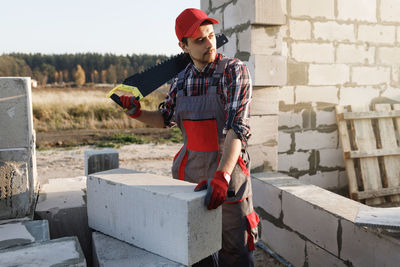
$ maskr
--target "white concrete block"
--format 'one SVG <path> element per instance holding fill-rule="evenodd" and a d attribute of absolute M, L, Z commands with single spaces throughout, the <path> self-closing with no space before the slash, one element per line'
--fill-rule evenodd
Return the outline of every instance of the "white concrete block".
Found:
<path fill-rule="evenodd" d="M 337 132 L 324 133 L 315 131 L 306 131 L 302 133 L 295 133 L 296 149 L 305 149 L 303 150 L 317 149 L 336 148 L 337 146 L 338 141 Z"/>
<path fill-rule="evenodd" d="M 279 89 L 278 87 L 253 87 L 253 93 L 251 105 L 251 115 L 274 115 L 278 114 Z"/>
<path fill-rule="evenodd" d="M 277 146 L 276 144 L 266 145 L 260 144 L 256 144 L 254 145 L 250 145 L 248 146 L 248 150 L 251 160 L 251 168 L 252 172 L 255 171 L 259 172 L 260 171 L 276 171 L 277 169 L 278 158 L 277 157 L 278 153 L 277 150 Z"/>
<path fill-rule="evenodd" d="M 3 224 L 0 224 L 0 250 L 2 249 L 29 244 L 35 242 L 40 242 L 47 241 L 50 239 L 48 222 L 45 220 L 38 220 L 34 221 L 26 221 Z"/>
<path fill-rule="evenodd" d="M 279 102 L 281 102 L 281 101 L 285 104 L 294 104 L 294 87 L 290 86 L 282 86 L 284 87 L 280 87 L 279 92 Z"/>
<path fill-rule="evenodd" d="M 251 31 L 251 39 L 249 40 L 251 43 L 251 51 L 250 49 L 251 54 L 270 55 L 280 55 L 282 48 L 282 38 L 279 26 L 278 27 L 253 26 L 246 31 Z M 239 36 L 239 45 L 241 41 L 242 36 Z"/>
<path fill-rule="evenodd" d="M 336 124 L 336 115 L 334 111 L 330 111 L 318 110 L 316 112 L 316 126 L 331 125 Z M 337 100 L 336 105 L 338 102 Z"/>
<path fill-rule="evenodd" d="M 339 183 L 338 187 L 341 188 L 346 187 L 344 186 L 348 186 L 348 181 L 346 171 L 339 171 L 339 177 L 338 179 Z"/>
<path fill-rule="evenodd" d="M 296 103 L 302 103 L 313 102 L 315 103 L 320 102 L 337 104 L 338 102 L 338 88 L 334 86 L 317 86 L 319 87 L 313 86 L 297 86 L 295 90 L 295 97 Z"/>
<path fill-rule="evenodd" d="M 248 144 L 251 145 L 261 144 L 270 145 L 276 145 L 277 141 L 278 127 L 278 116 L 274 115 L 262 116 L 252 115 L 250 121 L 250 126 L 252 134 L 251 138 L 249 140 Z"/>
<path fill-rule="evenodd" d="M 376 4 L 376 0 L 338 0 L 337 4 L 338 14 L 338 19 L 343 20 L 360 21 L 375 22 L 377 21 L 376 14 L 377 5 Z"/>
<path fill-rule="evenodd" d="M 289 37 L 290 37 L 295 40 L 307 40 L 311 39 L 311 25 L 310 21 L 304 20 L 296 20 L 292 19 L 290 20 L 289 21 L 289 33 L 290 31 Z"/>
<path fill-rule="evenodd" d="M 99 150 L 85 150 L 84 155 L 84 160 L 85 176 L 97 172 L 105 171 L 106 170 L 119 168 L 119 154 L 117 150 L 113 149 L 103 149 Z"/>
<path fill-rule="evenodd" d="M 213 18 L 219 21 L 219 23 L 213 25 L 214 29 L 214 32 L 218 34 L 222 32 L 223 30 L 223 23 L 224 19 L 223 18 L 223 14 L 219 11 L 221 10 L 216 10 L 213 12 L 208 13 L 209 17 Z"/>
<path fill-rule="evenodd" d="M 379 96 L 379 90 L 376 89 L 371 86 L 366 86 L 362 87 L 342 87 L 338 90 L 340 90 L 340 99 L 339 104 L 342 105 L 356 105 L 369 104 L 372 99 Z"/>
<path fill-rule="evenodd" d="M 271 25 L 281 25 L 286 24 L 286 16 L 285 18 L 286 11 L 286 3 L 282 0 L 255 0 L 254 13 L 254 18 L 251 22 L 254 24 Z M 242 2 L 247 2 L 246 0 Z"/>
<path fill-rule="evenodd" d="M 291 58 L 299 62 L 322 63 L 334 63 L 334 48 L 333 44 L 329 43 L 329 44 L 324 43 L 324 44 L 304 42 L 296 42 L 291 44 L 291 49 L 292 56 Z"/>
<path fill-rule="evenodd" d="M 354 266 L 395 266 L 400 260 L 400 253 L 393 253 L 393 251 L 398 251 L 400 245 L 398 240 L 378 233 L 372 229 L 357 226 L 352 222 L 345 220 L 341 220 L 342 235 L 341 236 L 342 243 L 341 250 L 341 259 L 351 261 Z"/>
<path fill-rule="evenodd" d="M 31 101 L 31 89 L 30 78 L 18 78 L 0 77 L 0 120 L 2 124 L 0 128 L 0 148 L 4 149 L 7 148 L 30 148 L 33 140 L 33 119 Z"/>
<path fill-rule="evenodd" d="M 123 169 L 115 169 L 92 175 L 89 175 L 87 182 L 87 201 L 89 224 L 92 228 L 109 235 L 177 262 L 188 265 L 195 263 L 217 251 L 221 248 L 221 235 L 222 221 L 221 208 L 209 211 L 204 205 L 205 191 L 193 192 L 195 184 L 147 173 L 133 173 Z"/>
<path fill-rule="evenodd" d="M 236 33 L 238 35 L 236 35 L 238 40 L 236 41 L 238 42 L 237 47 L 238 51 L 251 53 L 251 45 L 252 41 L 251 39 L 252 31 L 252 27 L 248 27 L 246 30 Z"/>
<path fill-rule="evenodd" d="M 303 170 L 309 170 L 310 166 L 309 160 L 310 154 L 310 152 L 295 152 L 292 154 L 279 154 L 278 157 L 278 171 L 291 171 L 292 169 Z"/>
<path fill-rule="evenodd" d="M 302 114 L 300 113 L 295 113 L 291 111 L 287 112 L 280 112 L 279 115 L 279 127 L 289 127 L 289 128 L 297 126 L 302 126 Z"/>
<path fill-rule="evenodd" d="M 355 30 L 353 24 L 340 24 L 334 21 L 328 21 L 326 22 L 314 22 L 313 26 L 313 32 L 314 38 L 318 40 L 331 41 L 346 41 L 355 42 Z"/>
<path fill-rule="evenodd" d="M 247 65 L 251 74 L 253 81 L 253 86 L 280 86 L 286 84 L 286 58 L 282 56 L 272 55 L 273 56 L 265 55 L 251 55 L 249 61 Z"/>
<path fill-rule="evenodd" d="M 256 210 L 261 209 L 271 215 L 277 219 L 280 217 L 281 211 L 281 193 L 282 191 L 259 179 L 252 179 L 253 200 L 254 206 Z M 259 177 L 259 175 L 253 173 L 252 177 Z"/>
<path fill-rule="evenodd" d="M 0 266 L 6 267 L 17 266 L 64 266 L 83 267 L 87 265 L 76 237 L 67 237 L 65 238 L 61 238 L 39 243 L 35 243 L 24 246 L 20 246 L 2 250 L 0 250 Z"/>
<path fill-rule="evenodd" d="M 377 3 L 380 3 L 379 9 L 380 13 L 380 17 L 382 21 L 387 22 L 395 22 L 399 23 L 400 21 L 399 15 L 400 13 L 400 1 L 398 0 L 381 0 L 381 1 Z"/>
<path fill-rule="evenodd" d="M 382 43 L 389 44 L 393 44 L 395 41 L 395 26 L 383 25 L 375 24 L 377 25 L 359 25 L 358 28 L 358 40 L 361 41 L 380 44 Z"/>
<path fill-rule="evenodd" d="M 222 45 L 223 53 L 224 55 L 228 57 L 235 57 L 237 50 L 238 50 L 237 45 L 237 35 L 238 34 L 234 33 L 230 36 L 227 36 L 227 37 L 229 41 L 223 47 Z"/>
<path fill-rule="evenodd" d="M 290 2 L 291 10 L 291 16 L 296 17 L 305 17 L 318 18 L 333 19 L 335 18 L 334 11 L 334 0 L 298 0 Z"/>
<path fill-rule="evenodd" d="M 359 85 L 375 85 L 383 83 L 390 83 L 391 78 L 390 80 L 391 71 L 389 67 L 353 67 L 352 70 L 352 74 L 351 81 Z"/>
<path fill-rule="evenodd" d="M 309 69 L 309 85 L 331 85 L 344 84 L 350 80 L 350 69 L 348 65 L 342 64 L 329 64 L 325 65 L 321 64 L 310 64 Z"/>
<path fill-rule="evenodd" d="M 309 203 L 304 201 L 300 198 L 291 194 L 289 192 L 283 191 L 282 198 L 283 223 L 295 231 L 299 232 L 312 242 L 338 256 L 337 232 L 338 230 L 338 218 L 331 214 L 322 212 Z M 301 190 L 301 186 L 295 189 L 297 190 Z M 317 223 L 310 223 L 312 222 L 319 222 Z"/>
<path fill-rule="evenodd" d="M 365 44 L 364 45 L 342 44 L 338 44 L 336 52 L 336 57 L 337 63 L 343 63 L 345 64 L 350 63 L 373 64 L 375 63 L 375 47 L 372 47 Z"/>
<path fill-rule="evenodd" d="M 399 101 L 400 103 L 400 88 L 396 87 L 388 87 L 381 95 L 382 97 L 390 99 L 395 101 Z"/>
<path fill-rule="evenodd" d="M 294 266 L 303 266 L 306 259 L 305 254 L 305 241 L 301 238 L 294 232 L 282 227 L 277 226 L 266 220 L 261 219 L 261 223 L 262 233 L 261 238 L 272 250 L 276 252 L 282 257 L 289 262 Z"/>
<path fill-rule="evenodd" d="M 335 148 L 331 149 L 323 149 L 319 150 L 319 155 L 320 159 L 319 164 L 322 167 L 334 168 L 335 167 L 344 166 L 343 154 L 341 148 Z"/>
<path fill-rule="evenodd" d="M 311 242 L 306 242 L 307 258 L 308 266 L 312 267 L 329 266 L 340 267 L 344 267 L 349 266 L 346 264 L 341 260 L 337 257 L 329 253 L 325 250 L 320 248 L 320 247 Z"/>
<path fill-rule="evenodd" d="M 399 65 L 400 63 L 400 47 L 378 47 L 377 54 L 377 63 L 383 64 L 386 65 Z"/>
<path fill-rule="evenodd" d="M 95 266 L 104 267 L 118 266 L 119 267 L 140 267 L 144 266 L 153 267 L 159 266 L 172 267 L 185 266 L 162 257 L 124 242 L 98 232 L 92 232 L 93 242 L 93 254 Z"/>
<path fill-rule="evenodd" d="M 232 3 L 226 6 L 224 10 L 223 17 L 225 18 L 223 24 L 224 24 L 223 28 L 226 30 L 234 27 L 241 24 L 244 24 L 253 20 L 255 11 L 254 8 L 254 2 L 250 3 L 247 1 L 237 1 L 236 3 Z"/>
<path fill-rule="evenodd" d="M 338 188 L 339 184 L 339 171 L 335 170 L 336 171 L 323 172 L 319 171 L 315 174 L 311 175 L 310 174 L 306 174 L 302 176 L 299 177 L 299 181 L 300 181 L 306 184 L 310 184 L 326 189 L 334 189 Z"/>
<path fill-rule="evenodd" d="M 291 145 L 292 141 L 291 134 L 283 132 L 284 131 L 279 131 L 278 136 L 278 152 L 286 152 L 290 150 L 291 149 Z"/>

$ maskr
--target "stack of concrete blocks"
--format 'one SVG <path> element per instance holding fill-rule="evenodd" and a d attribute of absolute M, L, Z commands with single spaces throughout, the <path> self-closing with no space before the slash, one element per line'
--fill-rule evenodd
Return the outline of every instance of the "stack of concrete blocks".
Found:
<path fill-rule="evenodd" d="M 310 182 L 321 187 L 332 189 L 344 187 L 347 183 L 342 154 L 338 137 L 334 106 L 338 104 L 343 105 L 357 105 L 381 102 L 391 103 L 400 101 L 400 15 L 400 1 L 394 0 L 288 0 L 286 11 L 287 19 L 283 39 L 287 52 L 287 85 L 281 88 L 279 94 L 279 143 L 278 170 L 306 182 Z"/>
<path fill-rule="evenodd" d="M 33 127 L 33 120 L 31 102 L 31 93 L 30 78 L 0 78 L 0 120 L 1 124 L 0 131 L 0 220 L 15 218 L 19 218 L 32 215 L 35 197 L 36 179 L 35 137 Z"/>
<path fill-rule="evenodd" d="M 81 250 L 78 240 L 74 237 L 50 240 L 48 222 L 45 220 L 40 220 L 32 221 L 28 219 L 16 220 L 0 221 L 0 266 L 6 267 L 17 266 L 86 266 L 86 262 Z"/>
<path fill-rule="evenodd" d="M 88 264 L 91 265 L 92 253 L 92 246 L 91 231 L 88 225 L 86 202 L 86 177 L 82 176 L 81 177 L 49 179 L 48 183 L 41 185 L 38 201 L 35 211 L 35 218 L 39 219 L 48 220 L 50 228 L 50 235 L 51 239 L 76 236 L 78 239 Z"/>
<path fill-rule="evenodd" d="M 228 37 L 229 41 L 220 52 L 229 57 L 236 57 L 245 63 L 248 67 L 252 76 L 253 94 L 251 109 L 251 119 L 250 124 L 252 135 L 249 141 L 249 151 L 252 162 L 252 171 L 277 171 L 278 130 L 278 96 L 279 86 L 286 85 L 286 59 L 283 51 L 282 38 L 283 33 L 280 25 L 287 23 L 283 12 L 285 1 L 277 0 L 221 0 L 217 1 L 201 0 L 201 8 L 210 16 L 218 19 L 221 23 L 214 26 L 217 33 L 222 32 Z"/>
<path fill-rule="evenodd" d="M 193 191 L 195 184 L 147 173 L 139 173 L 133 170 L 121 169 L 116 169 L 93 174 L 88 176 L 87 185 L 87 199 L 89 226 L 100 232 L 173 261 L 172 266 L 191 265 L 220 250 L 222 237 L 222 217 L 221 208 L 209 211 L 204 205 L 205 191 L 197 192 Z M 104 255 L 104 244 L 115 241 L 106 240 L 101 236 L 94 236 L 94 246 L 98 261 L 105 262 L 107 258 L 115 263 L 118 259 L 110 254 Z M 149 266 L 159 266 L 158 257 L 132 247 L 127 249 L 140 257 L 136 262 L 156 260 Z M 123 255 L 125 263 L 134 261 Z M 125 251 L 123 244 L 118 245 Z M 116 255 L 120 252 L 113 250 Z"/>
<path fill-rule="evenodd" d="M 294 266 L 308 266 L 312 267 L 327 266 L 398 266 L 400 261 L 400 240 L 397 233 L 397 237 L 391 233 L 378 228 L 369 228 L 356 225 L 355 219 L 360 208 L 368 208 L 368 206 L 313 185 L 307 184 L 287 175 L 276 173 L 258 173 L 253 175 L 253 197 L 255 209 L 261 220 L 261 239 L 274 251 Z"/>
<path fill-rule="evenodd" d="M 49 179 L 46 183 L 41 185 L 38 201 L 35 211 L 35 217 L 41 219 L 48 220 L 50 227 L 50 236 L 52 239 L 57 238 L 75 236 L 77 237 L 87 260 L 88 265 L 92 265 L 92 232 L 88 225 L 86 198 L 86 176 L 91 173 L 118 168 L 119 164 L 118 160 L 119 156 L 118 151 L 111 149 L 103 149 L 99 150 L 86 150 L 84 156 L 85 176 L 70 178 L 65 178 Z"/>

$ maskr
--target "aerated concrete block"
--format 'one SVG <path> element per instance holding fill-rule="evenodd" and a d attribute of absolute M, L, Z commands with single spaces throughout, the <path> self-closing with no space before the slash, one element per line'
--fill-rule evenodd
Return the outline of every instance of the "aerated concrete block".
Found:
<path fill-rule="evenodd" d="M 19 266 L 72 266 L 77 267 L 86 266 L 86 262 L 76 237 L 68 237 L 28 245 L 15 247 L 3 250 L 0 250 L 0 266 L 4 267 Z"/>
<path fill-rule="evenodd" d="M 2 126 L 0 129 L 0 148 L 19 148 L 23 147 L 27 148 L 31 146 L 33 123 L 31 101 L 31 93 L 30 78 L 7 78 L 0 78 L 0 119 Z"/>
<path fill-rule="evenodd" d="M 0 149 L 0 220 L 26 216 L 30 214 L 31 205 L 33 201 L 33 190 L 30 185 L 28 172 L 29 160 L 29 151 L 23 147 L 19 149 Z"/>
<path fill-rule="evenodd" d="M 91 265 L 92 254 L 91 234 L 91 230 L 88 225 L 86 202 L 86 177 L 82 176 L 81 177 L 69 178 L 49 179 L 47 184 L 42 185 L 39 195 L 38 201 L 35 212 L 35 217 L 38 218 L 48 220 L 50 228 L 50 235 L 51 239 L 70 236 L 77 236 L 81 247 L 85 255 L 88 260 L 88 264 Z"/>
<path fill-rule="evenodd" d="M 105 149 L 101 150 L 86 150 L 84 154 L 84 162 L 85 176 L 93 173 L 105 171 L 107 170 L 119 168 L 119 154 L 117 150 L 111 149 Z"/>
<path fill-rule="evenodd" d="M 0 250 L 11 247 L 29 244 L 35 242 L 41 242 L 49 240 L 49 228 L 47 220 L 38 220 L 34 221 L 26 221 L 14 223 L 0 224 Z"/>
<path fill-rule="evenodd" d="M 89 175 L 87 182 L 87 193 L 89 226 L 96 230 L 182 264 L 191 265 L 218 251 L 221 247 L 222 216 L 220 207 L 209 211 L 204 205 L 205 191 L 193 192 L 195 184 L 147 173 L 137 173 L 124 169 L 116 169 Z"/>
<path fill-rule="evenodd" d="M 167 267 L 179 267 L 184 265 L 174 262 L 162 257 L 114 238 L 103 234 L 99 232 L 92 232 L 93 244 L 93 257 L 94 266 L 105 267 L 117 266 L 120 267 L 140 267 L 144 266 L 149 267 L 156 267 L 160 266 Z"/>

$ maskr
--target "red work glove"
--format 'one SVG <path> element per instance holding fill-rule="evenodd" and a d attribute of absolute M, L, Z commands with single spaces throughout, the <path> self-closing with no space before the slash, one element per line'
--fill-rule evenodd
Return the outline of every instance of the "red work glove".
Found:
<path fill-rule="evenodd" d="M 230 179 L 230 175 L 226 172 L 221 171 L 217 171 L 215 174 L 213 179 L 209 180 L 203 180 L 195 187 L 194 191 L 199 191 L 207 189 L 207 192 L 205 200 L 205 204 L 209 210 L 215 209 L 222 204 L 225 200 L 227 192 Z"/>
<path fill-rule="evenodd" d="M 141 107 L 140 103 L 136 98 L 132 96 L 127 96 L 123 95 L 119 97 L 123 105 L 123 108 L 126 109 L 125 113 L 132 118 L 136 118 L 140 116 L 141 114 Z"/>

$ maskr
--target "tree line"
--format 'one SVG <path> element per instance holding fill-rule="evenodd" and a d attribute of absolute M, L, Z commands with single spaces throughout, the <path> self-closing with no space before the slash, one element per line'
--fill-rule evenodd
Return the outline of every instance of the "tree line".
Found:
<path fill-rule="evenodd" d="M 88 83 L 112 83 L 110 84 L 120 83 L 126 78 L 138 72 L 140 72 L 168 58 L 166 55 L 135 55 L 137 54 L 123 56 L 121 55 L 90 53 L 66 54 L 52 54 L 52 55 L 37 53 L 33 54 L 19 53 L 12 53 L 0 55 L 0 76 L 29 76 L 38 81 L 40 85 L 50 84 L 71 85 L 69 84 L 81 85 Z"/>

